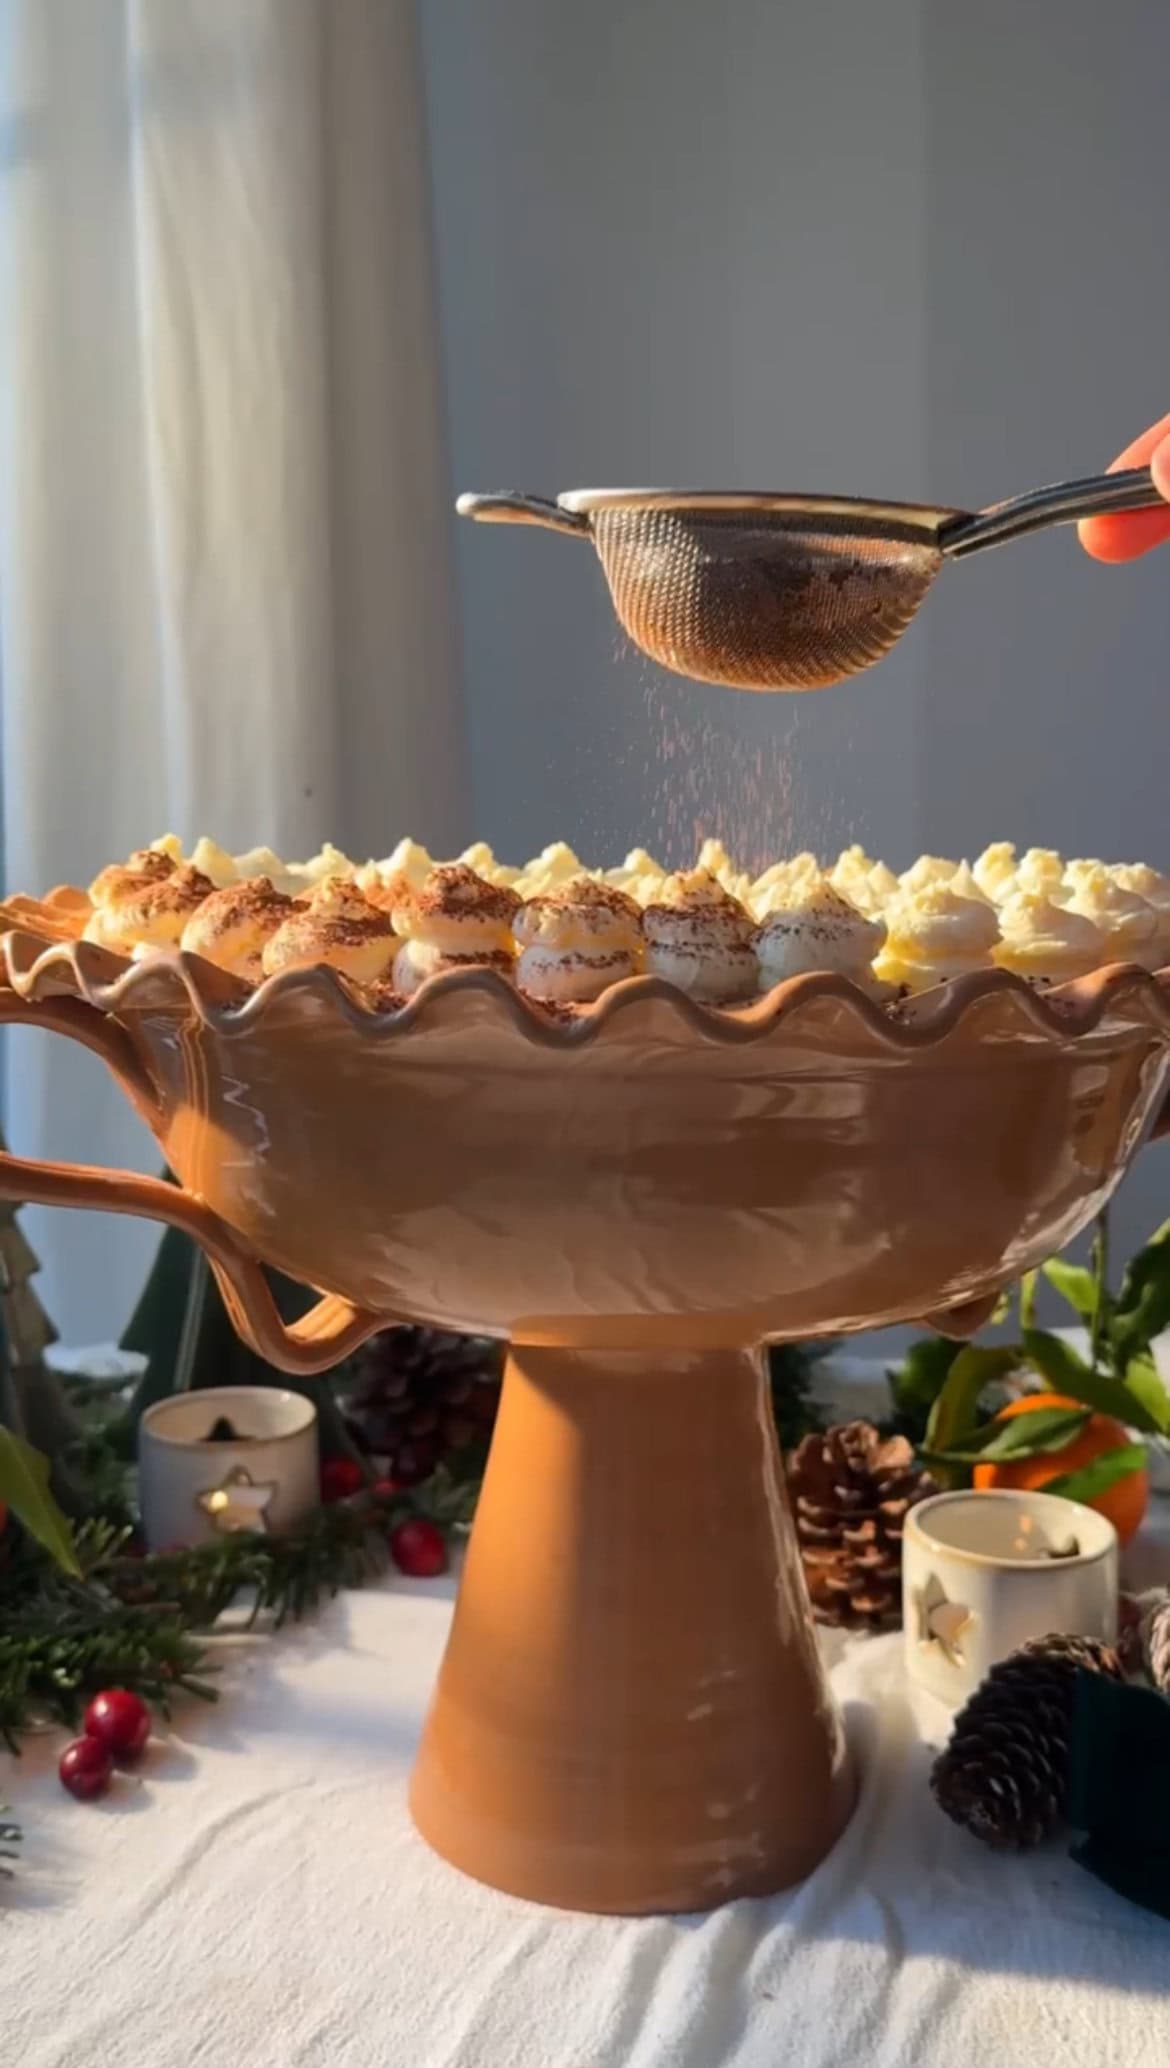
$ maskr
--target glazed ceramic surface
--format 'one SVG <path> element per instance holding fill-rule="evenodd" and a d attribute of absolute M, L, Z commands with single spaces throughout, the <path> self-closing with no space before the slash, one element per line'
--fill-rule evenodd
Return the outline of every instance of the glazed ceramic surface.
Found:
<path fill-rule="evenodd" d="M 1044 999 L 1004 972 L 973 975 L 927 995 L 897 1020 L 834 975 L 798 977 L 741 1013 L 696 1007 L 659 979 L 632 978 L 570 1024 L 548 1020 L 488 970 L 433 978 L 404 1011 L 373 1015 L 327 969 L 288 973 L 249 995 L 198 958 L 180 956 L 128 970 L 100 949 L 9 934 L 7 1016 L 50 1023 L 104 1052 L 149 1122 L 171 1166 L 223 1242 L 332 1293 L 372 1319 L 401 1316 L 548 1345 L 687 1349 L 853 1330 L 977 1301 L 1066 1243 L 1111 1193 L 1166 1088 L 1168 1012 L 1158 980 L 1131 969 L 1103 970 Z M 116 1196 L 107 1205 L 175 1216 L 174 1189 Z"/>
<path fill-rule="evenodd" d="M 316 1407 L 302 1395 L 271 1386 L 200 1388 L 160 1400 L 143 1412 L 138 1433 L 139 1500 L 146 1547 L 154 1552 L 171 1545 L 205 1543 L 241 1529 L 280 1534 L 298 1527 L 320 1503 Z M 209 1431 L 222 1420 L 230 1424 L 233 1436 L 212 1441 Z"/>
<path fill-rule="evenodd" d="M 1005 1489 L 946 1493 L 924 1501 L 907 1514 L 903 1550 L 903 1625 L 907 1669 L 912 1678 L 953 1707 L 976 1690 L 990 1668 L 1028 1640 L 1056 1631 L 1090 1636 L 1112 1643 L 1117 1635 L 1119 1556 L 1117 1533 L 1107 1517 L 1058 1495 Z"/>
<path fill-rule="evenodd" d="M 412 1783 L 411 1806 L 423 1836 L 456 1865 L 493 1885 L 565 1907 L 630 1913 L 700 1909 L 798 1881 L 818 1863 L 848 1819 L 855 1793 L 840 1724 L 823 1677 L 787 1505 L 762 1364 L 748 1355 L 580 1352 L 524 1347 L 512 1352 L 452 1632 Z"/>
<path fill-rule="evenodd" d="M 419 1827 L 450 1860 L 499 1887 L 556 1904 L 603 1910 L 695 1909 L 799 1879 L 825 1853 L 849 1813 L 853 1784 L 816 1653 L 757 1346 L 767 1338 L 829 1333 L 931 1314 L 959 1333 L 978 1325 L 1000 1285 L 1065 1243 L 1103 1204 L 1153 1121 L 1166 1087 L 1169 1015 L 1159 981 L 1134 969 L 1105 970 L 1043 998 L 1003 972 L 966 977 L 892 1017 L 838 976 L 800 977 L 736 1013 L 698 1007 L 658 979 L 632 978 L 572 1021 L 548 1018 L 487 970 L 437 976 L 403 1010 L 378 1014 L 327 969 L 286 973 L 250 993 L 197 958 L 179 955 L 131 967 L 75 938 L 78 907 L 59 901 L 8 906 L 0 1018 L 51 1027 L 101 1054 L 150 1126 L 181 1184 L 0 1158 L 0 1197 L 148 1214 L 183 1227 L 205 1246 L 240 1333 L 285 1370 L 320 1370 L 396 1317 L 492 1332 L 512 1339 L 501 1411 L 459 1604 L 411 1795 Z M 277 1317 L 259 1260 L 320 1288 L 322 1301 L 290 1330 Z"/>

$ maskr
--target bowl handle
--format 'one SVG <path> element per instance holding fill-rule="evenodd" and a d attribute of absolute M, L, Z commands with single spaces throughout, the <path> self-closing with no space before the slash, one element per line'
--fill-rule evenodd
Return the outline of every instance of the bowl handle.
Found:
<path fill-rule="evenodd" d="M 9 1202 L 90 1209 L 154 1219 L 182 1230 L 205 1250 L 234 1328 L 247 1346 L 276 1368 L 303 1377 L 331 1368 L 396 1317 L 364 1310 L 339 1295 L 323 1295 L 308 1313 L 289 1326 L 282 1321 L 260 1263 L 202 1198 L 178 1185 L 132 1172 L 25 1159 L 0 1151 L 0 1198 Z M 73 1038 L 102 1058 L 148 1125 L 158 1120 L 158 1102 L 147 1072 L 123 1026 L 74 997 L 21 1000 L 12 993 L 0 991 L 0 1021 L 41 1027 Z"/>

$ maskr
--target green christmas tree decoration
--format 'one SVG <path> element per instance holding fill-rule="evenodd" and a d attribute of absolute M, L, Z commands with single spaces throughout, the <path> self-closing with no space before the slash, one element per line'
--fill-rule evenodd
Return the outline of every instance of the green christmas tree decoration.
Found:
<path fill-rule="evenodd" d="M 17 1220 L 18 1209 L 12 1202 L 0 1202 L 0 1427 L 48 1459 L 52 1495 L 70 1515 L 84 1513 L 88 1490 L 70 1455 L 84 1432 L 60 1379 L 45 1363 L 45 1351 L 57 1338 L 57 1332 L 31 1283 L 41 1267 Z M 0 1134 L 0 1151 L 7 1146 Z"/>
<path fill-rule="evenodd" d="M 785 1343 L 769 1346 L 768 1359 L 773 1412 L 780 1448 L 785 1454 L 795 1449 L 804 1435 L 825 1429 L 828 1416 L 815 1397 L 817 1368 L 834 1346 L 830 1339 L 820 1341 Z"/>
<path fill-rule="evenodd" d="M 125 1442 L 132 1444 L 143 1411 L 175 1392 L 212 1387 L 270 1385 L 300 1393 L 316 1406 L 322 1457 L 356 1454 L 335 1399 L 330 1374 L 308 1379 L 292 1377 L 267 1362 L 238 1339 L 203 1252 L 181 1230 L 166 1228 L 140 1299 L 121 1340 L 121 1348 L 146 1357 L 146 1368 L 131 1397 L 125 1428 Z M 290 1324 L 307 1313 L 320 1295 L 267 1268 L 264 1274 L 283 1322 Z"/>

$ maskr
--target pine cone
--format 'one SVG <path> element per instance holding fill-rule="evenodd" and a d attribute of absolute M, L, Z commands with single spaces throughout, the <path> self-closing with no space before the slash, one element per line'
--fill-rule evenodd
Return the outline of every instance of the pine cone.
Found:
<path fill-rule="evenodd" d="M 899 1625 L 901 1618 L 902 1530 L 907 1509 L 936 1489 L 933 1480 L 917 1466 L 911 1444 L 903 1437 L 883 1439 L 871 1424 L 859 1420 L 807 1435 L 788 1459 L 788 1482 L 806 1579 L 815 1615 L 825 1623 L 874 1631 Z"/>
<path fill-rule="evenodd" d="M 357 1362 L 355 1380 L 343 1403 L 352 1433 L 367 1451 L 386 1458 L 388 1474 L 406 1486 L 428 1478 L 438 1465 L 491 1433 L 499 1398 L 503 1351 L 496 1341 L 426 1328 L 405 1326 L 384 1331 L 367 1343 Z"/>
<path fill-rule="evenodd" d="M 933 1765 L 930 1787 L 945 1814 L 995 1849 L 1024 1849 L 1037 1845 L 1063 1821 L 1068 1791 L 1069 1748 L 1077 1671 L 1090 1670 L 1119 1680 L 1125 1677 L 1114 1649 L 1095 1639 L 1053 1634 L 1030 1642 L 993 1667 L 957 1717 L 949 1743 Z"/>
<path fill-rule="evenodd" d="M 1163 1594 L 1146 1613 L 1141 1626 L 1142 1663 L 1152 1686 L 1163 1694 L 1170 1695 L 1170 1595 Z"/>

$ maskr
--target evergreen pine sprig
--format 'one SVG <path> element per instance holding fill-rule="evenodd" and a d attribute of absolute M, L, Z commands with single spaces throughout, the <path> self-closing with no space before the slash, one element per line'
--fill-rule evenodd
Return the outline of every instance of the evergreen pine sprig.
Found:
<path fill-rule="evenodd" d="M 172 1613 L 152 1614 L 106 1599 L 96 1590 L 80 1588 L 52 1602 L 40 1601 L 8 1616 L 0 1640 L 0 1737 L 12 1752 L 19 1752 L 19 1735 L 41 1720 L 75 1727 L 89 1697 L 110 1685 L 130 1688 L 167 1716 L 172 1699 L 180 1692 L 214 1701 L 215 1691 L 202 1676 L 211 1670 L 202 1647 Z"/>
<path fill-rule="evenodd" d="M 0 1576 L 0 1738 L 16 1751 L 20 1734 L 41 1719 L 73 1727 L 91 1694 L 111 1685 L 127 1687 L 165 1714 L 177 1692 L 216 1699 L 206 1676 L 214 1671 L 202 1639 L 229 1607 L 246 1607 L 249 1622 L 270 1615 L 275 1627 L 311 1612 L 323 1597 L 358 1585 L 386 1567 L 389 1528 L 412 1515 L 425 1515 L 449 1533 L 468 1526 L 479 1486 L 441 1471 L 421 1488 L 382 1496 L 374 1491 L 319 1509 L 298 1531 L 284 1536 L 240 1532 L 202 1545 L 140 1557 L 132 1554 L 130 1532 L 99 1520 L 83 1524 L 72 1539 L 81 1578 L 62 1572 L 38 1546 L 26 1539 Z"/>
<path fill-rule="evenodd" d="M 313 1610 L 324 1596 L 334 1596 L 344 1587 L 355 1587 L 385 1567 L 388 1505 L 369 1499 L 358 1504 L 336 1503 L 317 1511 L 297 1533 L 277 1536 L 243 1531 L 191 1548 L 182 1547 L 140 1558 L 120 1554 L 104 1569 L 104 1582 L 121 1601 L 137 1606 L 167 1606 L 190 1628 L 209 1630 L 227 1609 L 247 1597 L 249 1624 L 264 1614 L 271 1614 L 276 1628 Z"/>
<path fill-rule="evenodd" d="M 373 1491 L 320 1508 L 295 1532 L 283 1535 L 242 1532 L 200 1545 L 136 1558 L 117 1552 L 102 1569 L 103 1581 L 121 1601 L 142 1606 L 167 1605 L 189 1628 L 209 1630 L 228 1607 L 248 1598 L 250 1622 L 270 1613 L 277 1628 L 312 1611 L 324 1596 L 335 1596 L 342 1588 L 358 1586 L 387 1567 L 387 1533 L 398 1522 L 422 1514 L 448 1532 L 468 1527 L 479 1491 L 478 1481 L 458 1481 L 441 1469 L 420 1488 L 383 1495 Z"/>

